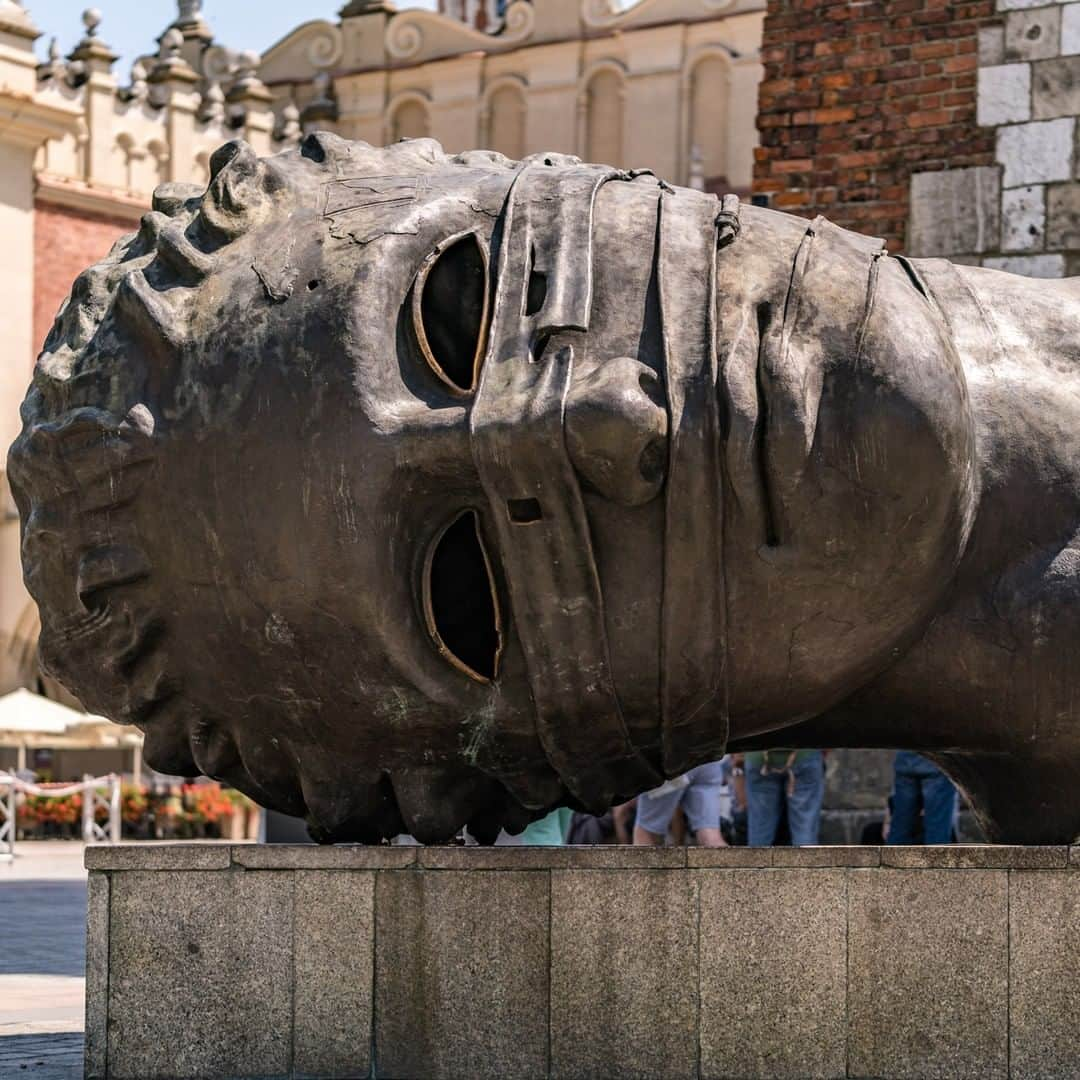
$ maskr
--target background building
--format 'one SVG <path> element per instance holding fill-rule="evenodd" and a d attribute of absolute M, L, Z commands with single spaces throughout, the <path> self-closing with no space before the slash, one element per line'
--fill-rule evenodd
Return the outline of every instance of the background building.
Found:
<path fill-rule="evenodd" d="M 305 130 L 322 128 L 375 143 L 432 135 L 452 152 L 483 145 L 515 157 L 544 150 L 577 153 L 591 160 L 652 169 L 670 180 L 718 190 L 748 191 L 752 179 L 760 42 L 765 0 L 640 0 L 623 12 L 603 0 L 444 0 L 442 13 L 395 9 L 379 0 L 351 0 L 337 19 L 304 22 L 262 56 L 214 39 L 200 0 L 179 0 L 175 19 L 122 76 L 113 71 L 115 58 L 108 45 L 109 5 L 83 16 L 83 38 L 66 58 L 53 49 L 43 63 L 32 52 L 38 34 L 29 5 L 0 0 L 0 231 L 6 245 L 0 273 L 5 316 L 0 324 L 0 445 L 7 448 L 19 429 L 18 411 L 36 354 L 77 273 L 104 255 L 119 236 L 135 229 L 156 185 L 168 180 L 205 182 L 212 150 L 231 138 L 244 137 L 263 155 L 294 145 Z M 37 611 L 22 586 L 16 517 L 4 478 L 0 478 L 0 692 L 37 684 Z"/>
<path fill-rule="evenodd" d="M 762 44 L 766 74 L 761 90 L 755 190 L 772 205 L 808 215 L 823 213 L 838 223 L 884 237 L 892 248 L 916 256 L 941 256 L 1034 276 L 1057 277 L 1080 272 L 1080 159 L 1075 148 L 1080 110 L 1080 2 L 1044 4 L 1037 0 L 978 0 L 961 4 L 932 0 L 874 0 L 858 4 L 829 0 L 816 3 L 812 20 L 800 0 L 770 0 Z"/>

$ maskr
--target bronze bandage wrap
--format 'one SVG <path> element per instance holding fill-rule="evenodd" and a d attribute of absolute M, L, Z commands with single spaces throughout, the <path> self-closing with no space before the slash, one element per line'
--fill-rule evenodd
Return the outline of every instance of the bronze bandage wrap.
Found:
<path fill-rule="evenodd" d="M 582 166 L 566 169 L 525 166 L 508 195 L 498 258 L 498 282 L 488 350 L 471 415 L 473 457 L 486 494 L 509 588 L 515 629 L 525 656 L 540 741 L 549 760 L 571 793 L 589 808 L 601 811 L 618 799 L 655 785 L 660 777 L 630 741 L 612 680 L 601 592 L 584 504 L 564 440 L 564 407 L 572 373 L 573 347 L 555 340 L 561 331 L 587 331 L 590 313 L 592 204 L 599 186 L 621 174 L 608 169 Z M 547 290 L 538 311 L 527 313 L 528 284 L 532 273 L 544 273 Z M 585 214 L 562 212 L 585 201 Z"/>
<path fill-rule="evenodd" d="M 722 530 L 722 476 L 717 394 L 716 291 L 717 198 L 683 189 L 662 194 L 660 201 L 659 279 L 670 431 L 664 551 L 664 586 L 661 637 L 661 693 L 663 768 L 667 775 L 675 775 L 697 764 L 723 756 L 729 731 L 726 685 L 726 625 Z"/>
<path fill-rule="evenodd" d="M 541 744 L 567 788 L 585 805 L 597 809 L 659 783 L 660 775 L 629 738 L 611 674 L 601 590 L 580 485 L 565 445 L 565 404 L 574 366 L 574 335 L 588 331 L 592 294 L 592 206 L 601 184 L 632 178 L 605 168 L 578 165 L 564 170 L 529 165 L 520 174 L 507 198 L 497 259 L 498 280 L 488 351 L 471 416 L 473 456 L 486 493 L 509 588 L 515 628 L 525 655 Z M 722 484 L 716 391 L 715 288 L 718 200 L 689 191 L 669 192 L 658 184 L 659 240 L 656 251 L 671 435 L 667 474 L 664 587 L 661 617 L 661 756 L 663 773 L 671 775 L 723 754 L 727 739 L 724 594 L 722 556 Z M 537 311 L 529 312 L 529 280 L 542 274 L 546 290 Z M 700 550 L 715 553 L 704 568 L 694 562 Z M 724 222 L 728 230 L 737 218 L 729 201 Z"/>

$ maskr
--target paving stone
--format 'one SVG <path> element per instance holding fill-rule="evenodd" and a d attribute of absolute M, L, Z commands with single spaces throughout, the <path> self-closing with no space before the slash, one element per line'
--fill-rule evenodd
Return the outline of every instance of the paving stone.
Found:
<path fill-rule="evenodd" d="M 701 1077 L 712 1078 L 844 1077 L 846 1056 L 846 870 L 707 870 L 699 871 L 701 975 Z"/>
<path fill-rule="evenodd" d="M 391 871 L 379 873 L 376 884 L 376 1006 L 375 1051 L 379 1076 L 436 1078 L 535 1077 L 547 1074 L 548 1037 L 549 875 L 542 871 Z"/>
<path fill-rule="evenodd" d="M 1080 6 L 1076 3 L 1068 3 L 1062 9 L 1061 32 L 1061 54 L 1066 55 L 1080 53 Z"/>
<path fill-rule="evenodd" d="M 1006 16 L 1004 41 L 1006 62 L 1044 59 L 1058 55 L 1060 47 L 1061 8 L 1057 5 L 1031 9 L 1012 11 Z"/>
<path fill-rule="evenodd" d="M 1080 113 L 1080 55 L 1042 61 L 1032 65 L 1032 114 L 1035 119 L 1047 119 L 1066 116 L 1074 116 Z"/>
<path fill-rule="evenodd" d="M 989 166 L 916 173 L 911 176 L 911 204 L 907 249 L 913 257 L 951 256 L 997 250 L 999 244 L 1001 179 L 998 167 Z"/>
<path fill-rule="evenodd" d="M 368 1076 L 371 1066 L 374 909 L 374 873 L 368 870 L 297 871 L 294 880 L 294 1000 L 293 1067 L 295 1075 L 325 1078 Z"/>
<path fill-rule="evenodd" d="M 978 32 L 978 63 L 981 68 L 986 66 L 1002 64 L 1004 60 L 1004 28 L 1000 26 L 982 27 Z"/>
<path fill-rule="evenodd" d="M 1073 183 L 1049 186 L 1047 190 L 1047 217 L 1046 240 L 1047 246 L 1052 249 L 1074 250 L 1080 247 L 1080 183 Z"/>
<path fill-rule="evenodd" d="M 1065 270 L 1064 256 L 1060 254 L 1040 254 L 1038 255 L 1020 255 L 1004 257 L 988 257 L 983 260 L 983 266 L 1034 278 L 1054 279 L 1063 277 Z"/>
<path fill-rule="evenodd" d="M 110 880 L 107 872 L 95 871 L 89 875 L 87 884 L 85 1018 L 85 1080 L 95 1080 L 107 1076 L 107 1035 L 109 968 L 109 936 Z"/>
<path fill-rule="evenodd" d="M 338 869 L 387 869 L 408 867 L 416 863 L 418 847 L 404 846 L 253 844 L 232 846 L 231 855 L 233 864 L 253 869 L 319 869 L 323 870 Z"/>
<path fill-rule="evenodd" d="M 1080 1048 L 1077 1041 L 1077 1025 L 1080 1009 L 1080 876 L 1073 871 L 1054 872 L 1015 872 L 1010 875 L 1010 1058 L 1013 1075 L 1020 1077 L 1058 1078 L 1072 1080 L 1080 1073 Z"/>
<path fill-rule="evenodd" d="M 1067 180 L 1071 178 L 1072 153 L 1075 118 L 1061 118 L 1056 120 L 1038 121 L 999 128 L 997 132 L 997 159 L 1004 167 L 1002 183 L 1004 187 L 1024 186 L 1029 184 Z"/>
<path fill-rule="evenodd" d="M 1006 123 L 1028 121 L 1031 117 L 1031 64 L 1010 63 L 979 67 L 977 89 L 977 123 L 985 127 Z"/>
<path fill-rule="evenodd" d="M 1027 187 L 1008 189 L 1002 194 L 1002 251 L 1023 251 L 1042 250 L 1044 242 L 1046 225 L 1045 188 L 1042 184 Z"/>
<path fill-rule="evenodd" d="M 1066 865 L 1068 849 L 1064 846 L 972 845 L 951 844 L 926 846 L 885 846 L 880 849 L 882 866 L 903 868 L 974 869 L 1040 869 L 1061 868 Z"/>
<path fill-rule="evenodd" d="M 848 1070 L 852 1076 L 901 1078 L 974 1077 L 987 1080 L 1008 1075 L 1007 870 L 864 870 L 848 870 L 849 910 L 848 935 Z"/>
<path fill-rule="evenodd" d="M 292 996 L 292 875 L 258 871 L 226 872 L 186 871 L 182 873 L 132 871 L 112 875 L 110 917 L 108 1064 L 110 1076 L 122 1080 L 273 1076 L 288 1073 L 291 1054 Z"/>
<path fill-rule="evenodd" d="M 628 870 L 624 871 L 568 870 L 552 871 L 551 946 L 551 1076 L 563 1078 L 675 1078 L 696 1076 L 698 1047 L 697 876 L 680 870 Z"/>
<path fill-rule="evenodd" d="M 471 870 L 544 870 L 557 868 L 616 869 L 677 868 L 686 866 L 687 849 L 682 847 L 636 847 L 627 845 L 577 846 L 509 846 L 427 847 L 417 849 L 419 866 L 429 869 Z"/>
<path fill-rule="evenodd" d="M 230 865 L 230 849 L 228 844 L 200 844 L 131 842 L 105 845 L 88 845 L 85 850 L 85 865 L 88 870 L 126 871 L 205 870 L 227 869 Z"/>

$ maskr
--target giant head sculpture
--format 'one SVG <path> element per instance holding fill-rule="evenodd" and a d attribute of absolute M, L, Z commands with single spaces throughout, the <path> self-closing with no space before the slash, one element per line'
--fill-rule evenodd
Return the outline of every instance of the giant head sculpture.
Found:
<path fill-rule="evenodd" d="M 789 737 L 778 732 L 826 712 L 895 663 L 924 633 L 956 575 L 977 507 L 975 424 L 955 335 L 913 264 L 885 256 L 880 243 L 837 229 L 555 154 L 513 162 L 487 151 L 448 156 L 430 139 L 379 149 L 320 133 L 269 160 L 234 142 L 215 153 L 208 190 L 165 184 L 139 231 L 79 278 L 40 356 L 9 467 L 22 520 L 25 578 L 42 611 L 42 661 L 93 710 L 141 727 L 155 768 L 224 778 L 268 806 L 307 817 L 320 838 L 376 840 L 405 830 L 432 841 L 468 825 L 483 839 L 563 803 L 599 809 L 736 746 Z"/>

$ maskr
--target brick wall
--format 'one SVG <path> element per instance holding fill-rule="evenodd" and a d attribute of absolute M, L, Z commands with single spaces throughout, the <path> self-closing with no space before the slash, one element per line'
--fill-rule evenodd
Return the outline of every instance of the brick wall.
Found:
<path fill-rule="evenodd" d="M 67 296 L 78 273 L 103 257 L 119 237 L 134 230 L 137 226 L 128 219 L 91 214 L 38 200 L 35 205 L 34 239 L 34 352 L 40 349 L 62 302 Z"/>
<path fill-rule="evenodd" d="M 976 85 L 979 30 L 997 23 L 993 0 L 953 3 L 942 0 L 869 0 L 860 3 L 835 0 L 769 0 L 762 51 L 766 74 L 760 88 L 758 125 L 762 142 L 756 152 L 754 190 L 775 207 L 812 217 L 820 212 L 842 226 L 884 237 L 893 251 L 905 247 L 911 173 L 994 164 L 994 133 L 976 125 Z"/>

